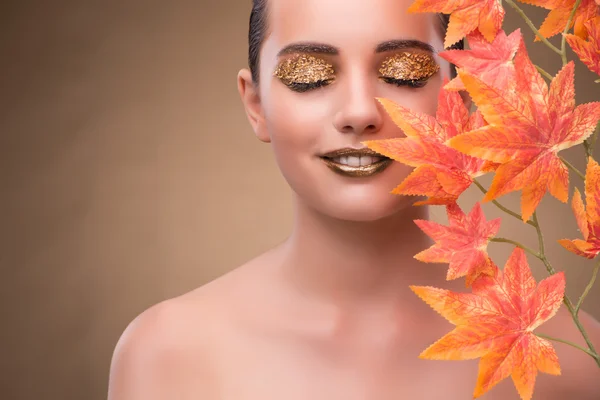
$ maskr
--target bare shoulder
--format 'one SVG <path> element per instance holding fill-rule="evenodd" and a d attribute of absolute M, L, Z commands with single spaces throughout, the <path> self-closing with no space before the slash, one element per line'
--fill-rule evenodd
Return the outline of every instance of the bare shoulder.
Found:
<path fill-rule="evenodd" d="M 563 399 L 567 396 L 579 399 L 600 400 L 600 367 L 592 357 L 581 350 L 560 342 L 552 341 L 558 356 L 561 367 L 561 376 L 557 377 L 541 374 L 536 385 L 540 391 L 547 391 L 547 396 L 539 398 L 550 399 Z M 549 321 L 536 330 L 536 333 L 544 334 L 548 336 L 570 342 L 584 348 L 588 347 L 581 333 L 577 328 L 568 310 L 563 305 L 558 313 Z M 579 319 L 589 338 L 595 348 L 596 352 L 600 351 L 600 323 L 587 313 L 580 311 Z"/>
<path fill-rule="evenodd" d="M 211 313 L 204 310 L 198 310 L 198 315 L 193 315 L 188 306 L 178 298 L 162 302 L 151 307 L 140 314 L 129 324 L 121 336 L 114 350 L 110 371 L 108 400 L 132 399 L 130 400 L 145 399 L 187 398 L 184 392 L 190 391 L 188 387 L 182 387 L 190 373 L 194 372 L 199 380 L 197 388 L 208 395 L 212 389 L 209 346 L 211 333 L 209 329 L 213 324 Z"/>
<path fill-rule="evenodd" d="M 218 359 L 219 349 L 223 349 L 231 328 L 231 300 L 241 282 L 240 274 L 244 274 L 249 265 L 244 265 L 201 287 L 178 297 L 161 302 L 145 310 L 128 325 L 122 334 L 114 350 L 110 371 L 108 400 L 115 400 L 194 399 L 202 398 L 208 400 L 218 398 Z"/>

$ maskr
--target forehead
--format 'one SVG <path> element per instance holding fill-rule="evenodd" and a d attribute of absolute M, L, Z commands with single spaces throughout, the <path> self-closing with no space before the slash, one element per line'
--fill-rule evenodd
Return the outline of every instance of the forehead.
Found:
<path fill-rule="evenodd" d="M 272 45 L 281 47 L 292 42 L 306 41 L 327 43 L 340 48 L 342 52 L 362 49 L 368 47 L 372 48 L 384 41 L 396 39 L 415 39 L 431 44 L 437 51 L 441 51 L 443 40 L 438 30 L 439 17 L 432 13 L 406 13 L 413 0 L 268 0 L 269 18 L 268 16 L 269 32 L 267 40 L 273 41 Z"/>

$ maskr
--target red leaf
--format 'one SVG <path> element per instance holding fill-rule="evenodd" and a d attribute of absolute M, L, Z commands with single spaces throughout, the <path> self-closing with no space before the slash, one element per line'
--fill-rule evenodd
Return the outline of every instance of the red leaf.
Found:
<path fill-rule="evenodd" d="M 583 63 L 593 72 L 600 75 L 600 15 L 594 19 L 587 22 L 585 26 L 589 35 L 586 41 L 578 36 L 570 34 L 566 35 L 567 42 Z"/>
<path fill-rule="evenodd" d="M 600 167 L 597 162 L 590 157 L 587 168 L 585 183 L 586 181 L 585 194 L 587 206 L 587 212 L 580 193 L 576 188 L 572 203 L 572 207 L 580 230 L 583 236 L 584 240 L 579 239 L 571 240 L 565 239 L 559 240 L 559 243 L 568 250 L 578 255 L 591 259 L 596 257 L 600 252 Z"/>
<path fill-rule="evenodd" d="M 574 65 L 571 61 L 556 75 L 549 88 L 530 61 L 522 41 L 515 60 L 517 90 L 495 88 L 473 75 L 459 69 L 459 74 L 466 88 L 489 125 L 455 137 L 447 141 L 450 146 L 467 154 L 500 163 L 491 186 L 483 201 L 489 201 L 513 191 L 522 190 L 521 206 L 524 222 L 530 217 L 547 191 L 562 202 L 567 202 L 569 177 L 567 169 L 558 156 L 558 152 L 582 143 L 592 132 L 600 118 L 600 102 L 583 104 L 575 107 L 574 90 Z"/>
<path fill-rule="evenodd" d="M 476 29 L 478 29 L 489 42 L 492 42 L 501 28 L 505 12 L 499 0 L 417 0 L 408 8 L 408 12 L 430 12 L 450 14 L 449 24 L 444 43 L 444 47 L 447 48 L 454 44 Z"/>
<path fill-rule="evenodd" d="M 436 263 L 449 263 L 449 269 L 447 275 L 447 280 L 452 280 L 466 275 L 466 283 L 469 287 L 472 282 L 482 274 L 493 275 L 495 271 L 487 253 L 487 245 L 490 239 L 498 232 L 500 225 L 500 218 L 487 222 L 479 203 L 475 205 L 469 214 L 465 215 L 457 204 L 453 203 L 446 206 L 450 226 L 444 226 L 434 222 L 425 220 L 415 220 L 416 224 L 430 237 L 436 241 L 434 245 L 414 256 L 418 261 Z"/>
<path fill-rule="evenodd" d="M 504 88 L 514 84 L 515 70 L 512 61 L 519 46 L 521 39 L 520 28 L 508 35 L 501 29 L 491 44 L 485 40 L 479 31 L 475 31 L 467 36 L 470 50 L 447 50 L 439 53 L 440 56 L 465 71 L 477 76 L 482 80 L 495 87 Z M 460 77 L 456 77 L 444 87 L 448 90 L 465 90 L 464 86 L 460 80 Z"/>
<path fill-rule="evenodd" d="M 508 260 L 503 273 L 498 270 L 496 276 L 482 276 L 473 283 L 473 293 L 459 293 L 431 287 L 410 286 L 412 290 L 435 310 L 457 327 L 421 353 L 420 358 L 444 360 L 462 360 L 480 358 L 478 378 L 474 393 L 476 399 L 491 389 L 500 381 L 511 376 L 522 400 L 531 400 L 538 371 L 556 375 L 561 374 L 558 359 L 551 343 L 535 335 L 532 331 L 557 313 L 563 299 L 565 286 L 565 275 L 561 272 L 544 280 L 536 287 L 523 250 L 516 248 Z"/>
<path fill-rule="evenodd" d="M 523 2 L 542 7 L 551 10 L 539 29 L 540 34 L 546 38 L 551 37 L 560 32 L 564 31 L 576 1 L 577 0 L 519 0 Z M 584 24 L 595 17 L 598 11 L 598 6 L 594 0 L 582 0 L 577 9 L 574 17 L 568 29 L 574 26 L 574 33 L 585 40 L 586 34 Z M 536 35 L 535 41 L 540 41 Z"/>
<path fill-rule="evenodd" d="M 458 92 L 448 92 L 441 88 L 438 99 L 437 119 L 430 115 L 416 112 L 386 99 L 378 99 L 397 126 L 403 130 L 407 137 L 367 141 L 363 142 L 366 146 L 379 153 L 400 162 L 417 168 L 391 193 L 405 195 L 421 195 L 428 196 L 429 200 L 416 204 L 448 204 L 453 202 L 472 184 L 472 179 L 493 169 L 495 165 L 480 159 L 460 153 L 445 144 L 448 139 L 464 132 L 479 128 L 485 123 L 478 112 L 470 116 Z"/>

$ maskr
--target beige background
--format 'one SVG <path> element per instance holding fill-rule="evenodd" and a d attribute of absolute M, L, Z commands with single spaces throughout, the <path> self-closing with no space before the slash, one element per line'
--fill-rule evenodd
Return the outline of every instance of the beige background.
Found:
<path fill-rule="evenodd" d="M 235 74 L 246 62 L 249 0 L 177 1 L 28 1 L 1 2 L 0 9 L 0 208 L 2 215 L 0 242 L 1 293 L 0 298 L 0 399 L 105 399 L 110 358 L 117 339 L 129 321 L 150 305 L 202 285 L 285 238 L 290 226 L 290 195 L 267 146 L 257 142 L 248 126 L 236 91 Z M 551 243 L 556 239 L 578 235 L 570 209 L 546 197 L 539 212 L 547 235 L 550 258 L 559 270 L 566 269 L 571 294 L 578 295 L 589 278 L 592 266 Z M 536 246 L 534 232 L 528 227 L 505 217 L 501 234 Z M 577 73 L 577 102 L 593 100 L 592 74 L 580 67 Z M 530 48 L 535 61 L 555 73 L 557 57 L 538 44 Z M 600 290 L 596 286 L 584 308 L 600 318 Z M 491 253 L 502 265 L 512 247 L 493 243 Z M 584 168 L 581 148 L 565 152 L 577 167 Z M 510 11 L 506 31 L 522 23 Z M 472 189 L 462 203 L 469 206 L 480 194 Z M 508 196 L 503 202 L 518 210 L 518 196 Z M 485 206 L 489 218 L 500 215 L 493 207 Z M 545 274 L 532 259 L 539 279 Z M 434 216 L 443 220 L 442 211 L 434 210 Z"/>

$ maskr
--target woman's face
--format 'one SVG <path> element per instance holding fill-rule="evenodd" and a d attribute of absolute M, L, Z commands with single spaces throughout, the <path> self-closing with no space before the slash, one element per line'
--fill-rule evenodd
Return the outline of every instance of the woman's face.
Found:
<path fill-rule="evenodd" d="M 435 115 L 438 93 L 450 70 L 449 64 L 434 53 L 443 50 L 443 40 L 438 25 L 438 16 L 430 13 L 407 14 L 406 10 L 413 0 L 269 0 L 268 32 L 260 54 L 260 83 L 257 89 L 251 84 L 249 71 L 242 71 L 239 78 L 240 90 L 253 128 L 260 139 L 271 143 L 278 164 L 285 178 L 303 204 L 332 217 L 346 220 L 371 221 L 390 216 L 412 203 L 416 199 L 389 194 L 413 169 L 396 162 L 371 165 L 378 160 L 367 155 L 342 157 L 331 153 L 341 149 L 365 149 L 362 141 L 405 136 L 391 121 L 375 97 L 387 98 L 416 111 Z M 411 85 L 408 78 L 418 81 Z"/>

